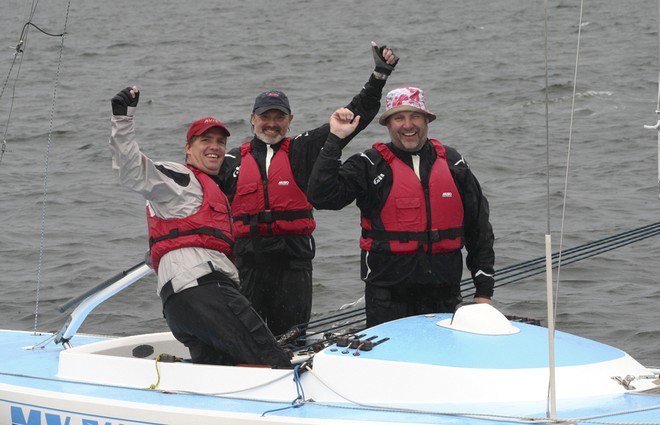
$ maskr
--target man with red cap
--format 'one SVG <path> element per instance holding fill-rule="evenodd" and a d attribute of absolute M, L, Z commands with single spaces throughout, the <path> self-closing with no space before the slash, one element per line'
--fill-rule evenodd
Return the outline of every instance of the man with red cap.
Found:
<path fill-rule="evenodd" d="M 221 170 L 222 187 L 232 203 L 232 212 L 236 237 L 235 250 L 243 291 L 275 335 L 284 334 L 295 325 L 306 324 L 310 318 L 312 302 L 312 260 L 315 255 L 315 244 L 312 234 L 316 226 L 311 205 L 305 193 L 311 169 L 329 133 L 328 123 L 293 137 L 287 137 L 293 117 L 288 97 L 280 90 L 270 90 L 257 95 L 250 118 L 254 131 L 254 138 L 229 152 Z M 363 130 L 378 113 L 383 88 L 398 59 L 392 50 L 372 42 L 372 51 L 375 67 L 368 81 L 346 107 L 362 117 L 361 123 L 346 137 L 347 141 Z"/>
<path fill-rule="evenodd" d="M 193 122 L 187 133 L 185 146 L 186 163 L 154 162 L 141 152 L 136 141 L 133 118 L 139 99 L 139 90 L 135 87 L 128 87 L 117 94 L 111 101 L 113 111 L 110 144 L 113 160 L 113 168 L 118 169 L 121 184 L 141 194 L 146 200 L 151 264 L 158 276 L 157 292 L 161 297 L 165 319 L 174 336 L 188 348 L 194 363 L 227 365 L 244 364 L 270 365 L 276 367 L 291 367 L 289 356 L 276 342 L 272 334 L 244 296 L 240 293 L 238 272 L 232 260 L 233 236 L 229 202 L 218 186 L 217 175 L 224 160 L 229 131 L 218 119 L 207 117 Z"/>
<path fill-rule="evenodd" d="M 340 108 L 331 115 L 330 134 L 312 172 L 308 188 L 309 201 L 317 208 L 338 210 L 355 201 L 361 212 L 361 277 L 365 284 L 365 301 L 368 326 L 412 315 L 453 311 L 462 300 L 460 284 L 463 267 L 461 248 L 467 249 L 466 264 L 471 273 L 475 287 L 474 301 L 490 303 L 494 286 L 494 237 L 489 219 L 489 207 L 479 183 L 462 156 L 454 149 L 428 137 L 428 124 L 437 118 L 427 107 L 424 92 L 416 87 L 402 87 L 387 93 L 386 109 L 379 119 L 380 124 L 388 128 L 390 143 L 375 143 L 371 149 L 340 162 L 342 148 L 346 145 L 345 139 L 359 123 L 361 118 L 348 109 Z"/>

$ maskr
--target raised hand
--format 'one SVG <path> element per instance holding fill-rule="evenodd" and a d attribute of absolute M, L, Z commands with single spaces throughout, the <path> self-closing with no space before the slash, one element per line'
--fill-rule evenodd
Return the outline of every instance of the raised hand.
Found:
<path fill-rule="evenodd" d="M 126 116 L 132 116 L 139 101 L 139 89 L 134 85 L 133 87 L 128 87 L 116 94 L 111 100 L 113 115 Z"/>
<path fill-rule="evenodd" d="M 346 108 L 339 108 L 331 115 L 329 125 L 330 123 L 330 132 L 341 139 L 345 138 L 354 132 L 360 121 L 360 116 L 355 116 L 351 110 Z"/>
<path fill-rule="evenodd" d="M 398 62 L 399 58 L 395 55 L 393 50 L 388 48 L 384 45 L 379 47 L 373 40 L 371 43 L 372 49 L 375 65 L 375 71 L 385 75 L 389 76 L 395 67 Z"/>

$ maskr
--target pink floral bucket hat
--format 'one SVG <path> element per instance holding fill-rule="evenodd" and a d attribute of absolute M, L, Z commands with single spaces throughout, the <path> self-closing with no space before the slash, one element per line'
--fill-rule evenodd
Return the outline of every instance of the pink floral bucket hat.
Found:
<path fill-rule="evenodd" d="M 429 111 L 425 103 L 425 94 L 421 89 L 414 87 L 403 87 L 392 90 L 386 95 L 386 109 L 380 117 L 379 122 L 382 125 L 386 125 L 388 118 L 395 113 L 403 111 L 413 111 L 422 112 L 426 114 L 430 122 L 436 119 L 436 115 Z"/>

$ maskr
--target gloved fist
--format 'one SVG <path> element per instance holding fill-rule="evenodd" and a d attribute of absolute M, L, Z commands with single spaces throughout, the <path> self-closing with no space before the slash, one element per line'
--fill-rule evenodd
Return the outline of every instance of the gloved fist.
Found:
<path fill-rule="evenodd" d="M 389 50 L 386 45 L 379 46 L 374 42 L 372 40 L 372 51 L 375 63 L 375 71 L 385 75 L 389 76 L 394 69 L 399 59 L 390 48 Z M 387 57 L 383 56 L 387 49 Z"/>
<path fill-rule="evenodd" d="M 139 100 L 139 90 L 134 86 L 132 87 L 128 87 L 116 94 L 111 100 L 113 115 L 126 116 L 133 116 L 134 112 Z"/>

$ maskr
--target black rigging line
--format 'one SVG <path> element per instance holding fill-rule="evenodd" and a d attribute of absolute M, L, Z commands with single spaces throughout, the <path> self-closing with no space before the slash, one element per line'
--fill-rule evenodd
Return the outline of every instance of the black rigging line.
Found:
<path fill-rule="evenodd" d="M 553 253 L 552 258 L 553 268 L 556 268 L 561 255 L 562 264 L 566 265 L 634 243 L 660 234 L 660 222 L 652 224 L 587 243 L 561 252 Z M 499 287 L 545 272 L 545 257 L 537 257 L 537 258 L 496 271 L 495 275 L 496 283 L 495 287 Z M 466 278 L 461 281 L 461 287 L 465 287 L 472 282 L 472 278 Z M 468 293 L 463 296 L 467 296 L 473 295 L 473 293 Z"/>
<path fill-rule="evenodd" d="M 64 31 L 58 35 L 44 30 L 32 22 L 39 0 L 33 1 L 28 21 L 23 25 L 19 39 L 15 48 L 15 53 L 8 72 L 0 91 L 0 101 L 9 83 L 19 53 L 21 56 L 13 82 L 12 89 L 12 93 L 9 110 L 0 148 L 0 166 L 7 148 L 7 143 L 6 138 L 9 128 L 15 96 L 16 85 L 19 79 L 21 65 L 23 59 L 23 55 L 27 41 L 28 31 L 29 27 L 33 27 L 45 35 L 53 37 L 62 37 L 67 33 Z"/>
<path fill-rule="evenodd" d="M 27 26 L 31 26 L 35 28 L 39 31 L 46 35 L 54 37 L 61 37 L 67 34 L 64 32 L 57 34 L 50 33 L 42 29 L 33 23 L 31 22 L 26 22 L 23 27 L 22 34 L 26 34 L 27 32 Z M 20 41 L 18 45 L 17 46 L 17 51 L 19 50 L 19 46 L 23 45 L 22 44 L 23 38 L 22 36 Z"/>
<path fill-rule="evenodd" d="M 660 234 L 660 222 L 647 225 L 580 245 L 573 248 L 552 254 L 553 269 L 557 267 L 560 257 L 563 265 L 571 264 L 581 260 L 631 244 Z M 323 334 L 340 329 L 344 329 L 351 325 L 357 324 L 364 321 L 364 307 L 358 307 L 340 312 L 334 312 L 314 320 L 296 326 L 298 331 L 307 330 L 307 336 Z M 499 287 L 520 281 L 532 276 L 540 274 L 545 272 L 545 257 L 540 257 L 512 265 L 496 271 L 495 275 L 496 281 L 495 287 Z M 472 283 L 471 277 L 461 280 L 461 288 Z M 471 288 L 462 288 L 463 296 L 467 298 L 475 293 L 467 293 Z M 338 323 L 340 320 L 355 319 L 345 323 Z M 317 329 L 324 326 L 325 328 Z"/>

